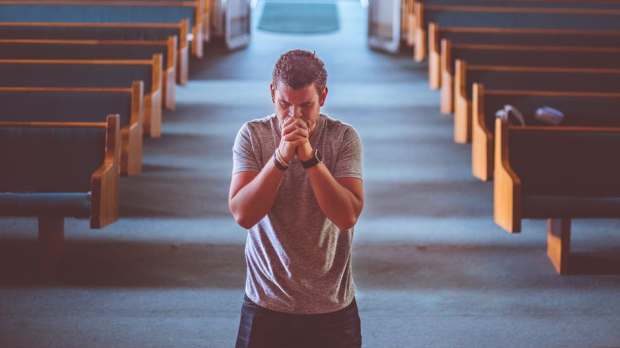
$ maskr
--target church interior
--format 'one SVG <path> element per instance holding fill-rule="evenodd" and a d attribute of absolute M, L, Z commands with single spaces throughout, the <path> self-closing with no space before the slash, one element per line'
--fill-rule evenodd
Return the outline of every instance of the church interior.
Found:
<path fill-rule="evenodd" d="M 322 112 L 354 126 L 362 140 L 365 205 L 353 232 L 352 263 L 364 348 L 442 347 L 620 347 L 620 1 L 603 0 L 0 0 L 0 303 L 0 348 L 86 347 L 231 347 L 235 344 L 246 276 L 245 245 L 248 232 L 234 221 L 228 206 L 233 141 L 243 123 L 275 112 L 269 89 L 274 64 L 280 55 L 293 48 L 312 51 L 325 62 L 329 92 Z"/>

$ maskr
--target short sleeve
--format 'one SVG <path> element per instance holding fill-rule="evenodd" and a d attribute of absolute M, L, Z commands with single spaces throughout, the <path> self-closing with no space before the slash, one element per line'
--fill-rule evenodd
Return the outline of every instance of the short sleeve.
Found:
<path fill-rule="evenodd" d="M 333 175 L 336 178 L 350 177 L 362 179 L 362 148 L 361 139 L 355 129 L 349 126 L 346 130 L 343 137 L 342 145 L 339 151 L 335 168 Z"/>
<path fill-rule="evenodd" d="M 246 171 L 260 171 L 260 169 L 253 149 L 254 147 L 252 143 L 252 135 L 248 123 L 245 123 L 238 132 L 233 145 L 233 174 Z"/>

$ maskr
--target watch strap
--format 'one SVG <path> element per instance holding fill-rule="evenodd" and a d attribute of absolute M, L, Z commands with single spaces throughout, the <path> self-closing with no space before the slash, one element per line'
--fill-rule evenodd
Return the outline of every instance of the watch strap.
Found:
<path fill-rule="evenodd" d="M 321 162 L 321 156 L 318 150 L 319 149 L 314 149 L 312 157 L 309 160 L 305 161 L 301 161 L 302 167 L 306 169 L 310 168 L 316 165 Z"/>

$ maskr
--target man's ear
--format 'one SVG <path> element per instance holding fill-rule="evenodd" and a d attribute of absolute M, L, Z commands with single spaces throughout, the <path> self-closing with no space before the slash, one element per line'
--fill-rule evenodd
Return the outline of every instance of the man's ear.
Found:
<path fill-rule="evenodd" d="M 321 107 L 323 106 L 326 100 L 328 93 L 328 89 L 326 86 L 319 97 L 319 102 Z"/>
<path fill-rule="evenodd" d="M 274 104 L 275 102 L 275 89 L 273 83 L 274 82 L 270 83 L 269 87 L 271 95 L 272 101 Z"/>

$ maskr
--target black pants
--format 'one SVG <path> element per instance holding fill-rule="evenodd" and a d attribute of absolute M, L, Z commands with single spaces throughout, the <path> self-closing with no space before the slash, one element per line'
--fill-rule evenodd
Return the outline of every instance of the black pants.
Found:
<path fill-rule="evenodd" d="M 350 305 L 343 309 L 332 313 L 304 315 L 275 312 L 259 306 L 245 296 L 242 309 L 236 348 L 317 348 L 361 348 L 361 335 L 360 320 L 355 299 Z"/>

